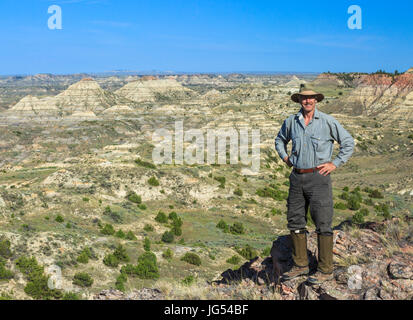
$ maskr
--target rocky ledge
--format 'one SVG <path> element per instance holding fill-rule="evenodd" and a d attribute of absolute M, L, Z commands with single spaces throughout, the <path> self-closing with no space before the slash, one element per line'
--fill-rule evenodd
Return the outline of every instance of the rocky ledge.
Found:
<path fill-rule="evenodd" d="M 391 253 L 386 239 L 382 234 L 389 224 L 397 223 L 397 219 L 380 223 L 363 223 L 357 231 L 347 232 L 341 229 L 350 222 L 345 222 L 334 229 L 334 261 L 335 265 L 334 280 L 328 281 L 320 285 L 312 286 L 307 283 L 305 276 L 283 282 L 280 281 L 280 275 L 292 267 L 291 242 L 289 235 L 281 236 L 272 244 L 271 257 L 263 259 L 258 257 L 246 263 L 235 271 L 230 269 L 224 272 L 221 280 L 216 282 L 218 286 L 223 287 L 230 285 L 233 281 L 254 282 L 256 286 L 273 290 L 279 293 L 281 300 L 380 300 L 413 299 L 413 248 L 411 239 L 401 241 L 397 250 Z M 317 234 L 313 232 L 308 235 L 308 255 L 310 267 L 310 274 L 315 273 L 317 266 Z"/>

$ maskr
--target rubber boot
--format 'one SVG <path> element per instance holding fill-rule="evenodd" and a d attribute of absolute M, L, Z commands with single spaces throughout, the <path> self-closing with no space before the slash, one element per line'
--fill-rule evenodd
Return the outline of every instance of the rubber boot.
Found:
<path fill-rule="evenodd" d="M 325 281 L 331 280 L 334 278 L 333 273 L 333 235 L 323 235 L 317 234 L 318 246 L 318 263 L 317 272 L 313 275 L 308 278 L 308 282 L 312 284 L 319 284 Z"/>
<path fill-rule="evenodd" d="M 292 254 L 294 265 L 290 271 L 284 273 L 282 277 L 282 281 L 290 280 L 299 276 L 303 275 L 307 275 L 309 271 L 308 263 L 307 248 L 307 239 L 305 230 L 299 230 L 295 231 L 291 231 L 292 249 Z"/>

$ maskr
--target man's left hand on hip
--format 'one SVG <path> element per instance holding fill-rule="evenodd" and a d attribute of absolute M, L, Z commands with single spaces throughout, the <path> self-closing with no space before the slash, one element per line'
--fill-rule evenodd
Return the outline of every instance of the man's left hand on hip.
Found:
<path fill-rule="evenodd" d="M 336 169 L 336 166 L 331 162 L 327 162 L 329 163 L 322 164 L 316 167 L 319 168 L 320 168 L 319 173 L 325 176 L 326 176 Z"/>

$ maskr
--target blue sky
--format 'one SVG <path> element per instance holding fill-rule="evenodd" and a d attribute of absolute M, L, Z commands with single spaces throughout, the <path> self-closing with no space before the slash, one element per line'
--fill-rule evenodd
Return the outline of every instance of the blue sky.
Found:
<path fill-rule="evenodd" d="M 0 74 L 70 73 L 85 72 L 101 72 L 117 70 L 145 71 L 218 72 L 248 71 L 317 72 L 329 71 L 336 72 L 372 72 L 379 69 L 404 71 L 413 66 L 413 2 L 405 0 L 384 1 L 359 0 L 349 1 L 213 0 L 45 0 L 0 0 Z M 347 27 L 348 7 L 354 4 L 361 6 L 363 22 L 362 30 L 351 30 Z M 62 8 L 63 30 L 49 30 L 47 24 L 49 18 L 48 9 L 49 5 L 58 5 Z"/>

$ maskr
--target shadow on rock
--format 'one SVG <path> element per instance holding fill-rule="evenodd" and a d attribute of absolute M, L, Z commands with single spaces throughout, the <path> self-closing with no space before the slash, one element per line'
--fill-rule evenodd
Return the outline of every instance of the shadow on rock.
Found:
<path fill-rule="evenodd" d="M 272 261 L 270 257 L 264 259 L 257 257 L 245 263 L 240 267 L 236 270 L 228 269 L 221 274 L 222 279 L 214 282 L 216 284 L 230 284 L 233 282 L 237 282 L 248 279 L 260 285 L 270 285 L 274 281 L 273 270 L 273 265 Z"/>

